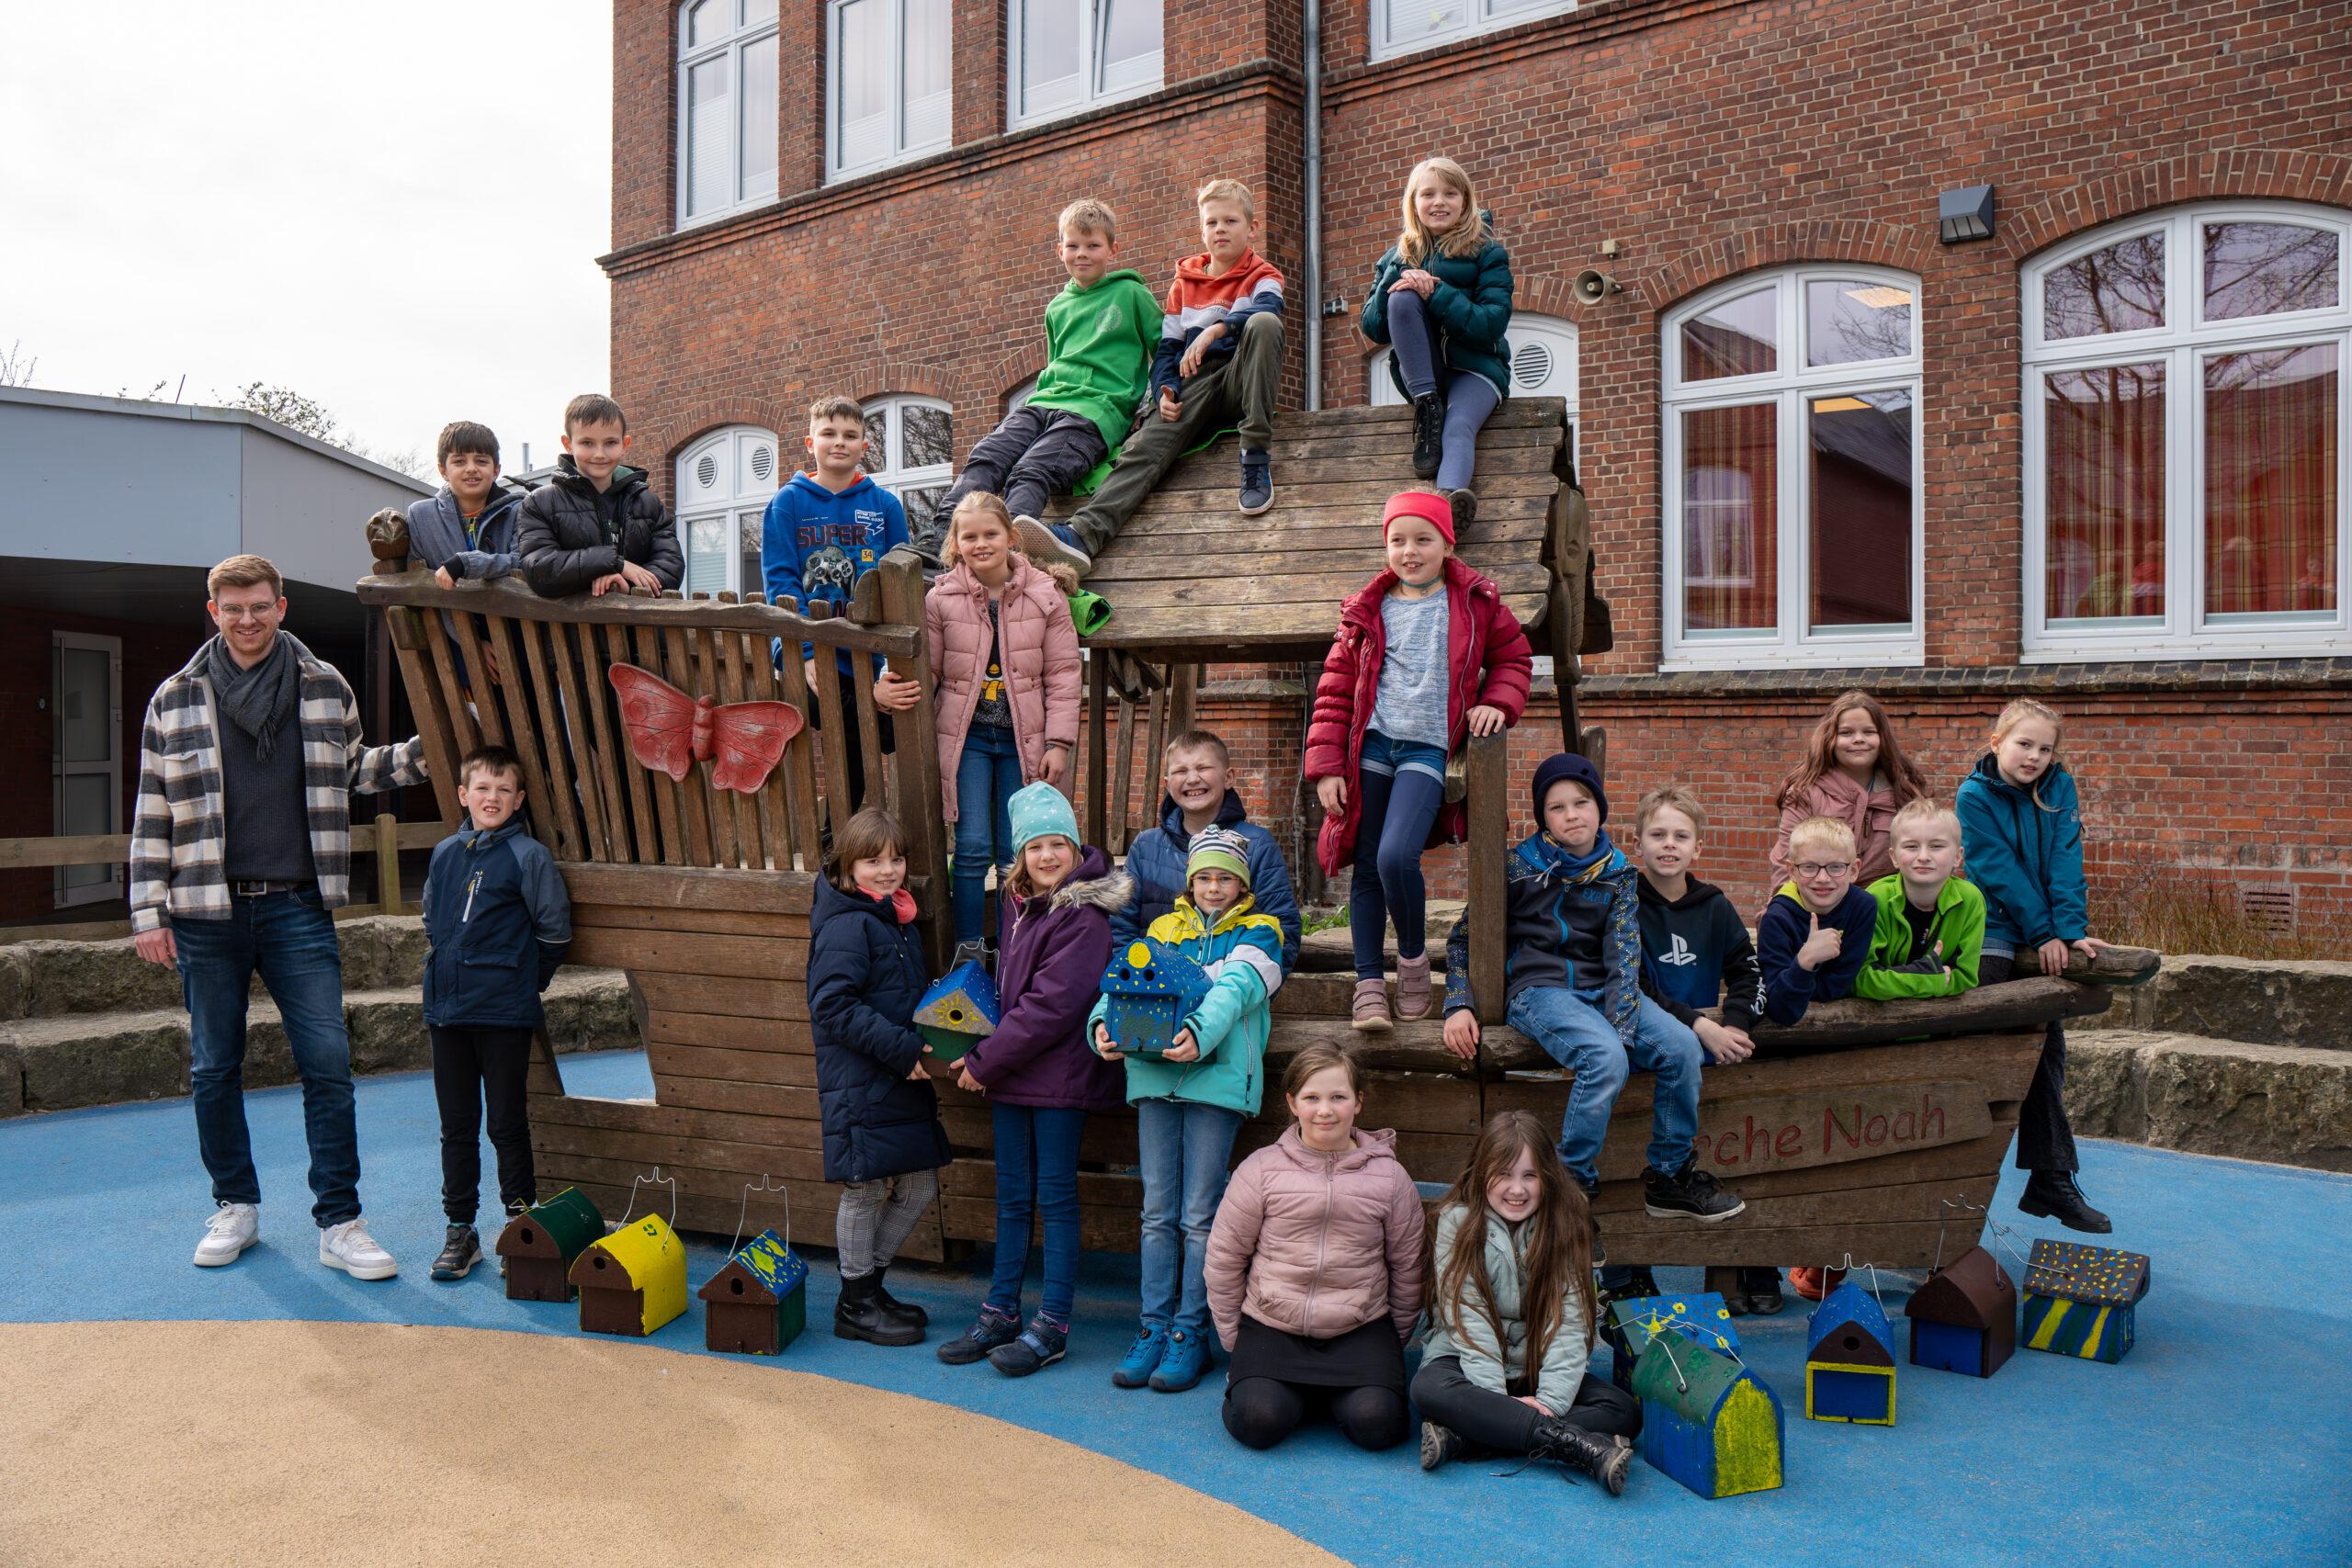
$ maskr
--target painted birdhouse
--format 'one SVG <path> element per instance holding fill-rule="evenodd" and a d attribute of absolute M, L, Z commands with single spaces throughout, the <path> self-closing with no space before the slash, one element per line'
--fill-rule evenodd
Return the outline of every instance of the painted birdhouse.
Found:
<path fill-rule="evenodd" d="M 1634 1365 L 1633 1392 L 1641 1401 L 1643 1420 L 1638 1447 L 1646 1462 L 1702 1497 L 1713 1499 L 1780 1488 L 1783 1482 L 1783 1416 L 1778 1397 L 1738 1359 L 1680 1330 L 1669 1329 L 1654 1337 Z"/>
<path fill-rule="evenodd" d="M 1101 990 L 1107 1003 L 1102 1023 L 1123 1052 L 1159 1056 L 1169 1049 L 1182 1021 L 1197 1010 L 1209 987 L 1205 972 L 1172 944 L 1146 937 L 1135 940 L 1115 953 L 1102 980 Z"/>
<path fill-rule="evenodd" d="M 1720 1293 L 1701 1292 L 1677 1295 L 1627 1298 L 1610 1304 L 1600 1330 L 1612 1349 L 1611 1382 L 1622 1390 L 1632 1393 L 1634 1371 L 1651 1340 L 1670 1327 L 1717 1350 L 1737 1352 L 1741 1344 L 1724 1298 Z"/>
<path fill-rule="evenodd" d="M 1977 1246 L 1930 1275 L 1910 1298 L 1905 1312 L 1911 1321 L 1911 1364 L 1983 1378 L 1991 1376 L 2014 1353 L 2019 1304 L 2016 1285 L 1989 1251 Z"/>
<path fill-rule="evenodd" d="M 682 1241 L 660 1215 L 650 1215 L 631 1222 L 590 1245 L 574 1262 L 569 1279 L 580 1291 L 580 1328 L 584 1332 L 646 1337 L 686 1311 L 686 1251 Z"/>
<path fill-rule="evenodd" d="M 1850 1279 L 1826 1295 L 1810 1318 L 1804 1413 L 1809 1419 L 1893 1426 L 1895 1415 L 1895 1362 L 1893 1354 L 1894 1331 L 1880 1303 L 1860 1282 Z"/>
<path fill-rule="evenodd" d="M 806 1322 L 806 1266 L 772 1228 L 747 1241 L 697 1292 L 706 1304 L 706 1346 L 709 1350 L 755 1354 L 776 1354 L 804 1329 Z"/>
<path fill-rule="evenodd" d="M 957 964 L 928 988 L 912 1017 L 916 1029 L 933 1051 L 926 1065 L 952 1066 L 982 1039 L 993 1032 L 1001 1014 L 996 986 L 984 966 L 976 960 Z"/>
<path fill-rule="evenodd" d="M 2028 1258 L 2021 1334 L 2028 1348 L 2112 1364 L 2120 1360 L 2135 1341 L 2135 1305 L 2147 1293 L 2151 1281 L 2151 1261 L 2145 1255 L 2044 1238 L 2034 1241 Z"/>
<path fill-rule="evenodd" d="M 503 1228 L 494 1247 L 505 1271 L 505 1295 L 510 1300 L 569 1303 L 573 1297 L 569 1273 L 578 1255 L 605 1234 L 605 1223 L 595 1204 L 575 1188 L 567 1188 L 512 1220 Z"/>

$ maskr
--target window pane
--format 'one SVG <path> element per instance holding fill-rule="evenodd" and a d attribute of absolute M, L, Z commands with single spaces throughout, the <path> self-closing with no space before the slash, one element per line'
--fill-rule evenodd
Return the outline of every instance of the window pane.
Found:
<path fill-rule="evenodd" d="M 882 472 L 889 467 L 889 450 L 888 437 L 890 409 L 868 409 L 863 416 L 867 446 L 860 463 L 861 470 L 868 474 Z"/>
<path fill-rule="evenodd" d="M 952 117 L 949 0 L 904 0 L 904 123 L 899 151 L 944 141 L 949 139 Z"/>
<path fill-rule="evenodd" d="M 1855 280 L 1819 280 L 1807 284 L 1807 364 L 1815 367 L 1909 356 L 1912 352 L 1912 290 L 1903 287 Z"/>
<path fill-rule="evenodd" d="M 2048 373 L 2042 381 L 2045 440 L 2046 616 L 2051 621 L 2160 616 L 2165 612 L 2165 367 L 2159 362 Z"/>
<path fill-rule="evenodd" d="M 842 167 L 858 167 L 888 158 L 892 153 L 890 87 L 893 72 L 888 51 L 889 18 L 885 7 L 892 0 L 847 0 L 838 10 L 839 57 L 834 65 L 837 85 L 839 160 Z"/>
<path fill-rule="evenodd" d="M 1387 35 L 1392 42 L 1406 43 L 1461 28 L 1465 20 L 1464 0 L 1386 0 L 1388 23 Z"/>
<path fill-rule="evenodd" d="M 2214 355 L 2205 360 L 2205 611 L 2211 616 L 2334 612 L 2337 604 L 2336 569 L 2340 502 L 2337 491 L 2338 349 L 2333 344 Z"/>
<path fill-rule="evenodd" d="M 688 216 L 718 210 L 729 203 L 732 118 L 729 95 L 729 63 L 724 56 L 691 66 L 687 73 L 686 181 Z"/>
<path fill-rule="evenodd" d="M 894 491 L 910 520 L 910 527 L 926 523 L 933 516 L 948 487 L 943 484 L 922 487 L 902 487 Z"/>
<path fill-rule="evenodd" d="M 106 772 L 61 775 L 56 784 L 62 834 L 73 836 L 104 834 L 116 830 L 114 783 Z M 115 866 L 101 865 L 63 868 L 58 885 L 65 888 L 102 886 L 111 882 L 119 873 Z"/>
<path fill-rule="evenodd" d="M 899 406 L 902 434 L 902 466 L 910 468 L 946 464 L 951 460 L 952 449 L 949 411 L 943 409 L 910 404 Z"/>
<path fill-rule="evenodd" d="M 2043 338 L 2052 341 L 2158 327 L 2165 323 L 2165 233 L 2161 231 L 2128 238 L 2048 272 L 2043 280 Z"/>
<path fill-rule="evenodd" d="M 1776 289 L 1768 287 L 1733 299 L 1686 322 L 1681 326 L 1682 378 L 1687 382 L 1773 371 L 1777 366 Z"/>
<path fill-rule="evenodd" d="M 747 28 L 773 22 L 777 18 L 777 0 L 743 0 L 743 24 Z"/>
<path fill-rule="evenodd" d="M 684 46 L 689 49 L 695 48 L 725 36 L 729 30 L 728 14 L 731 8 L 731 0 L 701 0 L 687 10 L 684 29 Z"/>
<path fill-rule="evenodd" d="M 1101 0 L 1101 43 L 1098 51 L 1097 92 L 1111 93 L 1158 84 L 1161 74 L 1163 0 Z"/>
<path fill-rule="evenodd" d="M 743 593 L 762 592 L 763 588 L 762 552 L 763 527 L 763 510 L 756 510 L 738 513 L 736 519 L 739 539 L 741 579 Z"/>
<path fill-rule="evenodd" d="M 2330 307 L 2339 304 L 2338 236 L 2335 231 L 2278 223 L 2237 222 L 2204 226 L 2204 314 L 2210 321 Z"/>
<path fill-rule="evenodd" d="M 775 194 L 778 133 L 776 39 L 772 36 L 744 47 L 741 52 L 741 161 L 739 198 Z"/>
<path fill-rule="evenodd" d="M 726 590 L 727 546 L 731 521 L 725 515 L 690 520 L 685 525 L 686 547 L 685 592 L 718 592 Z"/>
<path fill-rule="evenodd" d="M 103 649 L 68 648 L 59 650 L 59 705 L 55 740 L 59 759 L 69 763 L 107 761 L 114 755 L 114 726 L 109 707 L 111 657 Z"/>
<path fill-rule="evenodd" d="M 1913 617 L 1910 596 L 1913 540 L 1913 407 L 1908 391 L 1889 390 L 1810 399 L 1811 502 L 1809 626 L 1815 630 L 1867 627 L 1908 628 Z"/>
<path fill-rule="evenodd" d="M 1024 116 L 1076 103 L 1083 95 L 1080 63 L 1084 27 L 1082 0 L 1022 0 L 1020 51 L 1021 111 Z"/>
<path fill-rule="evenodd" d="M 1777 625 L 1777 464 L 1775 405 L 1766 404 L 1694 411 L 1683 413 L 1683 620 L 1686 636 L 1731 630 L 1770 630 Z"/>

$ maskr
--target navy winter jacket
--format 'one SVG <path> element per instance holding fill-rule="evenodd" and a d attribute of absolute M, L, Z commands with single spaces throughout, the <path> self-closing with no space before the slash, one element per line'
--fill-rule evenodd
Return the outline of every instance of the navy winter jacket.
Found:
<path fill-rule="evenodd" d="M 1965 874 L 1986 896 L 1985 953 L 2025 952 L 2051 940 L 2075 941 L 2087 935 L 2086 891 L 2077 791 L 2070 773 L 2054 761 L 2031 792 L 2003 781 L 1993 754 L 1983 757 L 1957 792 L 1955 808 L 1962 824 Z"/>
<path fill-rule="evenodd" d="M 502 478 L 495 486 L 469 533 L 452 491 L 446 485 L 433 497 L 412 503 L 407 512 L 411 552 L 429 571 L 447 566 L 454 579 L 487 580 L 512 574 L 520 569 L 519 536 L 520 509 L 529 491 Z"/>
<path fill-rule="evenodd" d="M 769 502 L 763 521 L 762 567 L 764 588 L 771 601 L 789 595 L 806 609 L 812 601 L 830 602 L 836 615 L 847 614 L 856 580 L 870 571 L 891 547 L 910 542 L 904 509 L 898 497 L 861 474 L 847 489 L 836 495 L 809 473 L 801 472 Z M 845 676 L 853 671 L 848 651 L 837 654 L 838 668 Z M 814 658 L 814 646 L 804 642 L 801 658 Z M 883 662 L 877 655 L 873 663 L 877 674 Z"/>
<path fill-rule="evenodd" d="M 1172 911 L 1176 897 L 1187 889 L 1186 865 L 1191 836 L 1184 831 L 1182 808 L 1164 794 L 1159 825 L 1139 835 L 1128 848 L 1125 869 L 1135 886 L 1131 898 L 1111 917 L 1114 942 L 1128 942 L 1147 931 L 1152 921 Z M 1282 969 L 1286 977 L 1296 965 L 1301 940 L 1301 916 L 1284 858 L 1272 833 L 1250 821 L 1238 792 L 1227 789 L 1214 825 L 1237 833 L 1245 842 L 1255 910 L 1276 919 L 1283 931 Z"/>
<path fill-rule="evenodd" d="M 1843 942 L 1839 954 L 1809 972 L 1796 964 L 1796 954 L 1811 933 L 1812 915 L 1792 882 L 1784 885 L 1768 904 L 1758 924 L 1757 944 L 1764 987 L 1764 1012 L 1770 1022 L 1785 1026 L 1799 1022 L 1811 1002 L 1838 999 L 1851 994 L 1855 980 L 1871 950 L 1878 909 L 1873 896 L 1858 885 L 1850 887 L 1840 906 L 1823 921 L 1842 931 Z"/>
<path fill-rule="evenodd" d="M 951 1156 L 933 1086 L 909 1077 L 920 1061 L 922 1042 L 910 1021 L 929 983 L 917 927 L 899 924 L 890 908 L 855 890 L 844 892 L 823 876 L 815 881 L 806 984 L 816 1059 L 826 1180 L 859 1182 L 946 1166 Z"/>
<path fill-rule="evenodd" d="M 429 948 L 424 980 L 424 1010 L 428 1025 L 538 1028 L 545 1022 L 540 996 L 563 961 L 571 939 L 568 895 L 547 846 L 523 831 L 520 815 L 490 831 L 464 830 L 443 840 L 433 852 L 424 897 L 424 919 Z"/>

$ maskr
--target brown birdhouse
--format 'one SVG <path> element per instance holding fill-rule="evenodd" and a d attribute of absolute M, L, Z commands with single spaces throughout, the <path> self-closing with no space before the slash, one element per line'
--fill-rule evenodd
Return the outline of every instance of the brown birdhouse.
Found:
<path fill-rule="evenodd" d="M 570 1303 L 575 1291 L 568 1277 L 573 1262 L 590 1244 L 604 1235 L 605 1225 L 595 1204 L 575 1188 L 567 1188 L 506 1224 L 494 1248 L 504 1264 L 506 1299 L 561 1303 Z"/>
<path fill-rule="evenodd" d="M 1987 1249 L 1977 1246 L 1934 1273 L 1912 1294 L 1905 1312 L 1911 1320 L 1911 1363 L 1978 1377 L 1989 1377 L 2010 1358 L 2016 1345 L 2018 1301 L 2015 1283 Z"/>
<path fill-rule="evenodd" d="M 806 1323 L 806 1267 L 774 1230 L 767 1230 L 745 1244 L 697 1293 L 706 1304 L 706 1346 L 709 1350 L 752 1354 L 777 1354 L 801 1332 Z"/>

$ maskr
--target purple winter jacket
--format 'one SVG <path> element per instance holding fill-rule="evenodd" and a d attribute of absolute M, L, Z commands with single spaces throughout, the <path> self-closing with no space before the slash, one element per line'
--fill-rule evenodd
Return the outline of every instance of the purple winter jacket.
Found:
<path fill-rule="evenodd" d="M 1005 899 L 996 980 L 1004 1009 L 997 1029 L 962 1059 L 993 1101 L 1035 1108 L 1113 1109 L 1125 1104 L 1125 1068 L 1096 1055 L 1085 1043 L 1084 1029 L 1111 955 L 1110 917 L 1132 897 L 1132 883 L 1125 874 L 1114 872 L 1103 850 L 1084 845 L 1077 869 L 1049 894 L 1028 899 Z"/>

